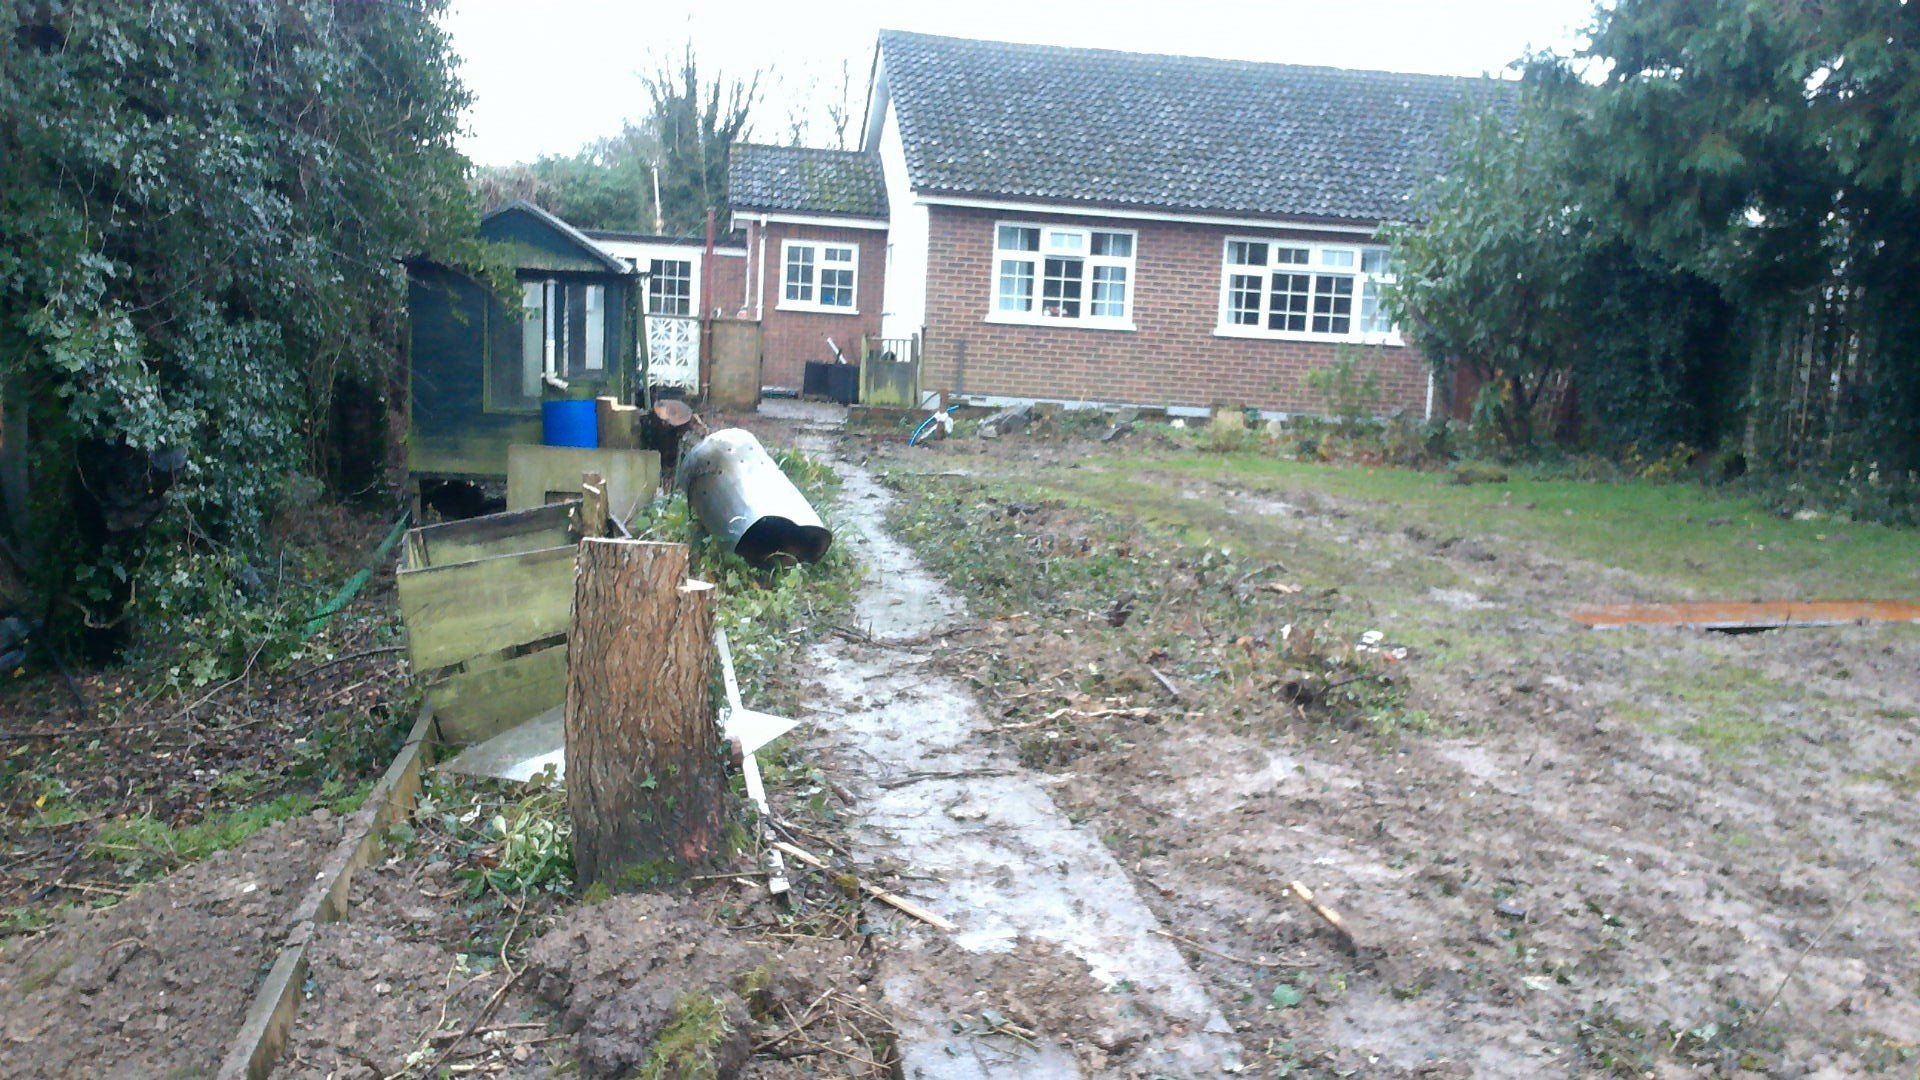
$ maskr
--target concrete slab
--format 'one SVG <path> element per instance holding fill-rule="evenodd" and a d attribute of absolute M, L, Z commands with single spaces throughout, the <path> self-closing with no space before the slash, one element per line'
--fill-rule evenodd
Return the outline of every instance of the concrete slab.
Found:
<path fill-rule="evenodd" d="M 564 776 L 564 706 L 556 706 L 530 720 L 466 749 L 439 767 L 445 770 L 467 775 L 525 782 L 551 765 L 557 778 Z"/>

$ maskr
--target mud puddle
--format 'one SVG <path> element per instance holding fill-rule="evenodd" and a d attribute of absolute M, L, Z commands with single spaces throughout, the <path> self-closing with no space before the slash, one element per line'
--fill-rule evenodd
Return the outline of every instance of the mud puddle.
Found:
<path fill-rule="evenodd" d="M 1098 836 L 1070 821 L 1047 793 L 1048 783 L 1098 783 L 1098 777 L 1044 777 L 1027 769 L 989 738 L 990 730 L 964 683 L 925 668 L 926 657 L 907 649 L 834 643 L 815 646 L 809 657 L 820 689 L 817 705 L 840 718 L 817 729 L 824 747 L 845 761 L 859 819 L 853 838 L 869 857 L 897 860 L 911 873 L 906 889 L 958 924 L 955 943 L 974 958 L 993 957 L 991 983 L 1017 984 L 1037 951 L 1083 964 L 1090 978 L 1075 1018 L 1016 1040 L 990 1038 L 978 1028 L 982 1000 L 991 995 L 910 935 L 891 953 L 885 991 L 898 1012 L 902 1055 L 909 1078 L 1070 1077 L 1112 1065 L 1185 1076 L 1237 1069 L 1241 1053 L 1231 1029 L 1179 951 L 1157 932 L 1159 924 Z M 855 609 L 860 625 L 880 640 L 914 638 L 957 625 L 963 608 L 884 527 L 881 519 L 890 497 L 865 470 L 840 460 L 842 541 L 855 545 L 869 574 Z"/>

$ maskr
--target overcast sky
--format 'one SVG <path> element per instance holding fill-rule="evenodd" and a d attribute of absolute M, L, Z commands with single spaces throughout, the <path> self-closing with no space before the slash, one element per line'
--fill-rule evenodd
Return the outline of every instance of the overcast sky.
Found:
<path fill-rule="evenodd" d="M 1149 4 L 1109 0 L 952 0 L 930 4 L 900 0 L 804 0 L 800 2 L 651 0 L 455 0 L 446 22 L 462 60 L 461 77 L 476 97 L 467 118 L 466 151 L 480 164 L 499 164 L 574 151 L 645 112 L 641 77 L 690 42 L 703 68 L 745 77 L 764 72 L 752 133 L 762 140 L 784 141 L 795 116 L 813 125 L 814 142 L 826 142 L 824 107 L 838 92 L 843 63 L 851 70 L 853 100 L 863 98 L 876 32 L 883 27 L 1000 40 L 1443 74 L 1497 73 L 1529 49 L 1571 49 L 1590 16 L 1594 0 L 1179 0 Z"/>

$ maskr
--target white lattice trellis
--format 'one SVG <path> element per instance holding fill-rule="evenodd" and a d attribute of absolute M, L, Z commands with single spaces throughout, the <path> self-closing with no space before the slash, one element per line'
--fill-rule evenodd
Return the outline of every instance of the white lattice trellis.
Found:
<path fill-rule="evenodd" d="M 657 387 L 676 387 L 696 395 L 699 391 L 699 331 L 698 318 L 649 314 L 645 318 L 650 385 Z"/>

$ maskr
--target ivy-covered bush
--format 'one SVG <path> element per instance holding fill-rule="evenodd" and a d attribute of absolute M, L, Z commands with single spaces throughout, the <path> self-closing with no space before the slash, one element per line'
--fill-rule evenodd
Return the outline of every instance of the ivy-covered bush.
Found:
<path fill-rule="evenodd" d="M 257 0 L 243 4 L 194 0 L 12 0 L 0 5 L 0 382 L 10 443 L 17 445 L 24 420 L 30 446 L 33 603 L 44 603 L 54 628 L 115 620 L 141 576 L 159 574 L 189 550 L 243 560 L 282 493 L 329 462 L 329 405 L 343 384 L 384 396 L 393 384 L 406 276 L 399 259 L 424 252 L 454 263 L 471 261 L 475 221 L 456 135 L 464 100 L 447 37 L 434 21 L 445 0 Z"/>

